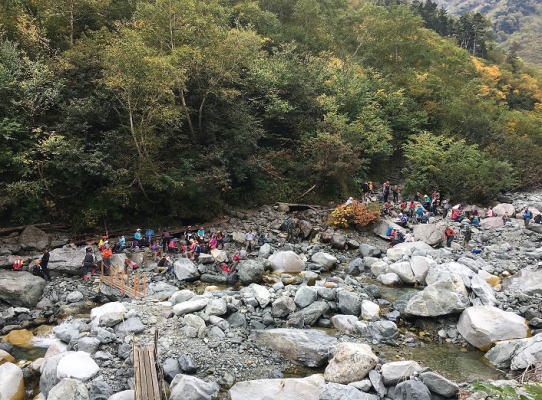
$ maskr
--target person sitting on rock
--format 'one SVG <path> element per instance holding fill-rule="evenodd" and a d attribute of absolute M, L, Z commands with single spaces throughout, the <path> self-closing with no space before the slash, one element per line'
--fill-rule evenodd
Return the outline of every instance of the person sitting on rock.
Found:
<path fill-rule="evenodd" d="M 537 224 L 542 224 L 542 214 L 537 214 L 534 218 L 534 222 Z"/>
<path fill-rule="evenodd" d="M 503 225 L 504 226 L 505 226 L 507 222 L 511 222 L 511 218 L 509 217 L 508 213 L 504 213 L 502 217 Z"/>
<path fill-rule="evenodd" d="M 160 273 L 163 274 L 167 272 L 167 273 L 171 273 L 173 270 L 173 265 L 171 261 L 171 259 L 169 255 L 164 254 L 160 259 L 157 264 L 157 268 Z"/>
<path fill-rule="evenodd" d="M 424 214 L 424 210 L 422 206 L 423 205 L 418 205 L 417 209 L 416 210 L 416 218 L 419 223 L 423 222 L 422 221 L 422 218 Z"/>
<path fill-rule="evenodd" d="M 495 215 L 495 214 L 491 208 L 485 213 L 486 218 L 487 217 L 494 217 Z"/>
<path fill-rule="evenodd" d="M 216 233 L 217 248 L 222 249 L 224 249 L 224 235 L 221 230 Z"/>
<path fill-rule="evenodd" d="M 200 240 L 203 240 L 205 237 L 205 231 L 203 227 L 204 226 L 200 226 L 199 231 L 198 229 L 197 234 Z"/>
<path fill-rule="evenodd" d="M 168 244 L 168 252 L 171 253 L 176 253 L 178 248 L 177 247 L 176 243 L 175 238 L 171 238 Z"/>
<path fill-rule="evenodd" d="M 137 270 L 139 267 L 139 265 L 134 261 L 129 258 L 126 258 L 124 263 L 125 273 L 128 274 L 133 271 Z"/>
<path fill-rule="evenodd" d="M 209 238 L 209 248 L 212 250 L 216 249 L 217 245 L 217 242 L 216 233 L 214 233 L 211 236 L 210 240 Z"/>
<path fill-rule="evenodd" d="M 119 253 L 123 251 L 126 246 L 126 240 L 124 235 L 120 237 L 114 249 L 115 254 L 116 253 Z"/>
<path fill-rule="evenodd" d="M 444 235 L 445 234 L 446 239 L 446 243 L 447 247 L 451 247 L 451 245 L 456 235 L 455 231 L 449 226 L 445 229 Z"/>
<path fill-rule="evenodd" d="M 409 218 L 407 214 L 406 213 L 402 213 L 399 220 L 399 225 L 403 226 L 401 227 L 407 228 L 407 226 Z"/>

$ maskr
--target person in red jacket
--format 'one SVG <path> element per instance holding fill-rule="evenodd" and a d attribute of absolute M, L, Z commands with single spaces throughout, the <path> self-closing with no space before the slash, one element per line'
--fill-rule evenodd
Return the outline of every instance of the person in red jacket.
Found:
<path fill-rule="evenodd" d="M 448 226 L 445 230 L 444 235 L 445 233 L 446 239 L 446 243 L 447 247 L 451 247 L 451 243 L 452 243 L 456 235 L 456 233 L 452 228 Z"/>

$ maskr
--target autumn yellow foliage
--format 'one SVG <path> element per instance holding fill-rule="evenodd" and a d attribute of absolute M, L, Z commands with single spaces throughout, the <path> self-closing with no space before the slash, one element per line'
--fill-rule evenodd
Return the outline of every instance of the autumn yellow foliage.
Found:
<path fill-rule="evenodd" d="M 333 226 L 346 228 L 352 226 L 366 226 L 378 220 L 380 216 L 380 208 L 378 204 L 368 203 L 363 203 L 355 200 L 349 205 L 344 204 L 338 205 L 328 218 L 328 224 Z"/>

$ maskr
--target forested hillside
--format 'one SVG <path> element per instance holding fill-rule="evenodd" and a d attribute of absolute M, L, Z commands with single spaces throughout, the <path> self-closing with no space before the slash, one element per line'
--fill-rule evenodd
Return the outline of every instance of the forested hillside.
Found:
<path fill-rule="evenodd" d="M 358 193 L 362 181 L 403 175 L 408 190 L 438 187 L 456 199 L 486 200 L 502 189 L 540 184 L 542 180 L 542 86 L 539 78 L 525 68 L 517 58 L 494 51 L 488 37 L 488 27 L 472 26 L 459 19 L 434 20 L 435 14 L 395 3 L 339 0 L 7 0 L 0 4 L 0 221 L 4 224 L 44 220 L 67 221 L 79 228 L 151 217 L 204 218 L 220 212 L 224 206 L 295 199 L 313 187 L 303 201 L 324 201 Z M 442 26 L 461 27 L 450 32 L 441 31 Z"/>
<path fill-rule="evenodd" d="M 497 42 L 502 44 L 505 49 L 514 49 L 524 60 L 542 67 L 542 0 L 435 0 L 440 4 L 448 9 L 451 13 L 460 14 L 467 12 L 478 12 L 487 16 L 493 23 Z"/>

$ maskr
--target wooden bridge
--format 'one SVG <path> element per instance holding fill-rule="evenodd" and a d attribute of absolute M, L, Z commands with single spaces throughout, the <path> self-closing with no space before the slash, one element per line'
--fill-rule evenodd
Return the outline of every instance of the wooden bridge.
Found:
<path fill-rule="evenodd" d="M 110 266 L 109 271 L 109 275 L 106 275 L 105 271 L 106 267 L 102 261 L 101 266 L 101 271 L 100 282 L 118 290 L 129 297 L 138 298 L 146 297 L 147 291 L 147 276 L 137 271 L 131 278 L 131 274 L 126 272 L 124 267 L 116 266 Z"/>
<path fill-rule="evenodd" d="M 133 349 L 133 362 L 135 378 L 135 400 L 165 400 L 167 393 L 167 386 L 163 377 L 163 371 L 161 367 L 157 362 L 157 349 L 158 333 L 155 329 L 154 340 L 154 344 L 150 346 L 139 347 L 134 344 Z"/>

